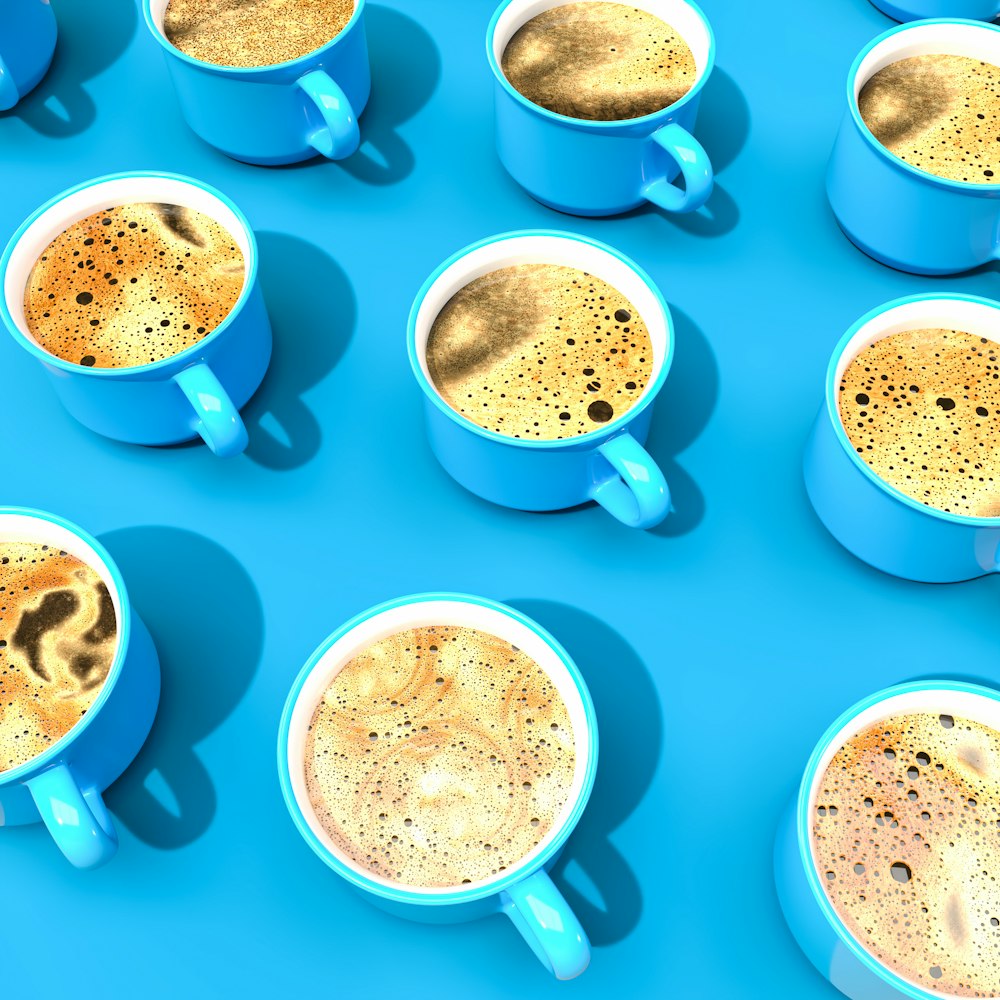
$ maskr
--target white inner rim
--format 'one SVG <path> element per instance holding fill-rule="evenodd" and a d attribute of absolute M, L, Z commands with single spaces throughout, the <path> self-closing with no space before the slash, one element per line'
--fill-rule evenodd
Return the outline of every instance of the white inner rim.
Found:
<path fill-rule="evenodd" d="M 19 331 L 41 350 L 45 350 L 30 333 L 24 314 L 24 295 L 33 266 L 51 242 L 73 224 L 98 211 L 127 204 L 152 202 L 176 205 L 196 210 L 212 218 L 229 232 L 242 252 L 244 261 L 244 294 L 249 280 L 251 261 L 250 237 L 241 221 L 227 205 L 212 193 L 192 183 L 172 178 L 135 176 L 128 176 L 92 184 L 64 197 L 39 215 L 24 232 L 11 253 L 4 278 L 3 292 L 8 310 Z"/>
<path fill-rule="evenodd" d="M 819 875 L 812 835 L 812 821 L 818 802 L 819 791 L 826 769 L 837 752 L 847 741 L 870 725 L 892 716 L 929 712 L 936 714 L 946 714 L 975 721 L 1000 733 L 1000 702 L 972 693 L 946 689 L 933 689 L 924 691 L 910 692 L 888 697 L 856 715 L 835 734 L 820 756 L 810 789 L 807 833 L 810 845 L 810 854 L 815 870 Z M 952 998 L 958 995 L 939 991 L 929 992 L 918 983 L 892 970 L 900 978 L 928 996 Z M 855 938 L 855 942 L 868 953 L 875 964 L 889 968 Z"/>
<path fill-rule="evenodd" d="M 697 73 L 693 86 L 700 80 L 707 68 L 711 45 L 710 33 L 702 17 L 685 0 L 630 0 L 629 5 L 643 10 L 658 17 L 676 30 L 688 44 L 695 61 Z M 528 21 L 544 11 L 565 5 L 576 0 L 561 0 L 557 3 L 550 0 L 514 0 L 504 11 L 497 23 L 492 40 L 492 49 L 497 65 L 501 67 L 503 53 L 513 35 Z"/>
<path fill-rule="evenodd" d="M 419 307 L 415 324 L 415 347 L 421 369 L 429 385 L 437 391 L 427 365 L 426 346 L 433 323 L 452 296 L 475 279 L 498 269 L 521 264 L 544 263 L 575 267 L 606 281 L 630 300 L 647 326 L 654 352 L 652 372 L 642 393 L 619 419 L 626 417 L 650 394 L 658 379 L 668 350 L 668 319 L 661 303 L 648 284 L 631 266 L 601 248 L 568 237 L 545 235 L 514 236 L 487 244 L 463 255 L 440 274 L 427 291 Z M 559 443 L 571 443 L 573 437 Z"/>
<path fill-rule="evenodd" d="M 880 70 L 891 64 L 904 59 L 920 55 L 943 54 L 965 56 L 997 65 L 1000 64 L 1000 33 L 982 25 L 968 24 L 932 24 L 914 26 L 895 33 L 872 48 L 860 65 L 853 81 L 855 103 L 865 83 Z"/>
<path fill-rule="evenodd" d="M 479 889 L 509 877 L 514 868 L 487 879 L 459 886 L 440 888 L 411 886 L 384 878 L 359 865 L 336 846 L 316 817 L 307 792 L 304 766 L 308 728 L 315 709 L 333 678 L 354 657 L 382 638 L 410 628 L 433 625 L 463 626 L 478 629 L 508 640 L 539 664 L 554 683 L 566 706 L 573 729 L 576 757 L 574 778 L 565 806 L 540 844 L 517 862 L 516 869 L 526 868 L 559 834 L 578 799 L 589 767 L 589 731 L 586 712 L 576 684 L 558 655 L 538 634 L 520 622 L 495 609 L 461 601 L 438 600 L 413 602 L 384 611 L 365 620 L 338 639 L 311 671 L 297 698 L 290 721 L 287 751 L 288 768 L 295 799 L 310 828 L 326 850 L 343 864 L 368 880 L 388 887 L 432 896 Z"/>

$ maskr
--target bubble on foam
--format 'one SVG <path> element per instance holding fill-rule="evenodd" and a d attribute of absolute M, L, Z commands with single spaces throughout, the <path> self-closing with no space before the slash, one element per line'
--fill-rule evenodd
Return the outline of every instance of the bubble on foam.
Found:
<path fill-rule="evenodd" d="M 117 623 L 111 596 L 97 572 L 76 557 L 38 542 L 0 542 L 0 773 L 32 760 L 69 731 L 93 704 L 106 678 L 116 649 Z"/>
<path fill-rule="evenodd" d="M 1000 344 L 962 331 L 939 329 L 918 329 L 891 335 L 866 346 L 849 364 L 840 382 L 839 405 L 840 420 L 855 450 L 881 479 L 926 505 L 949 512 L 986 517 L 1000 517 L 1000 450 L 997 423 L 1000 419 Z M 939 405 L 944 398 L 954 405 Z"/>
<path fill-rule="evenodd" d="M 196 344 L 223 321 L 239 299 L 244 283 L 244 258 L 230 233 L 212 218 L 194 210 L 173 205 L 138 203 L 109 208 L 74 223 L 48 245 L 33 265 L 24 294 L 25 319 L 32 337 L 48 352 L 75 364 L 108 368 L 142 365 L 168 358 Z"/>
<path fill-rule="evenodd" d="M 165 37 L 176 47 L 193 58 L 213 64 L 243 67 L 267 66 L 295 59 L 323 46 L 336 37 L 349 21 L 354 11 L 354 0 L 170 0 L 164 13 L 163 28 Z"/>
<path fill-rule="evenodd" d="M 485 880 L 517 864 L 546 836 L 565 808 L 575 772 L 575 742 L 566 706 L 550 678 L 531 658 L 502 639 L 475 629 L 453 626 L 428 626 L 394 634 L 377 642 L 347 663 L 329 685 L 313 715 L 307 737 L 304 767 L 309 798 L 320 822 L 338 848 L 363 868 L 398 883 L 422 887 L 459 885 Z"/>
<path fill-rule="evenodd" d="M 861 116 L 877 140 L 890 151 L 917 168 L 940 177 L 964 182 L 994 184 L 1000 182 L 1000 67 L 967 56 L 930 54 L 910 57 L 891 64 L 878 71 L 862 87 L 858 100 Z"/>
<path fill-rule="evenodd" d="M 646 325 L 632 303 L 609 283 L 570 266 L 532 263 L 501 268 L 473 280 L 452 297 L 435 320 L 427 341 L 426 358 L 432 383 L 448 405 L 482 427 L 515 438 L 564 439 L 592 431 L 629 410 L 639 400 L 653 372 L 653 349 Z"/>
<path fill-rule="evenodd" d="M 679 101 L 693 87 L 698 74 L 690 47 L 673 27 L 648 11 L 620 3 L 586 0 L 549 8 L 523 24 L 507 44 L 501 62 L 503 72 L 512 86 L 531 102 L 559 114 L 585 120 L 625 120 L 653 113 Z"/>
<path fill-rule="evenodd" d="M 818 797 L 812 823 L 812 856 L 828 897 L 852 935 L 882 963 L 928 991 L 963 997 L 1000 997 L 1000 890 L 994 876 L 1000 860 L 1000 734 L 978 722 L 929 713 L 895 716 L 871 724 L 840 747 L 818 783 Z M 978 762 L 978 771 L 967 767 L 969 758 Z M 944 728 L 939 718 L 948 718 L 953 725 Z"/>

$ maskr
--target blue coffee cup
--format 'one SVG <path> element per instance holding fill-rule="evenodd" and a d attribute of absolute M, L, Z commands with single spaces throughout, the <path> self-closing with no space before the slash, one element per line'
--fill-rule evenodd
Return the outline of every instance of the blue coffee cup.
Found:
<path fill-rule="evenodd" d="M 521 510 L 542 511 L 565 509 L 594 499 L 628 527 L 648 528 L 662 521 L 670 509 L 670 495 L 662 472 L 643 446 L 649 431 L 653 403 L 665 381 L 673 355 L 673 325 L 668 306 L 648 275 L 629 259 L 607 245 L 576 234 L 544 230 L 529 230 L 496 235 L 464 248 L 440 265 L 422 286 L 410 312 L 407 337 L 411 369 L 424 394 L 426 423 L 432 449 L 445 470 L 468 490 L 492 502 Z M 565 440 L 529 440 L 507 436 L 482 428 L 449 406 L 435 389 L 426 365 L 426 342 L 435 319 L 453 295 L 472 280 L 495 269 L 526 263 L 551 263 L 574 267 L 604 279 L 630 299 L 647 325 L 654 350 L 654 371 L 641 397 L 625 413 L 587 433 Z"/>
<path fill-rule="evenodd" d="M 596 718 L 589 692 L 575 664 L 559 643 L 538 624 L 510 607 L 476 596 L 442 593 L 416 595 L 392 600 L 355 616 L 322 643 L 299 674 L 286 701 L 278 736 L 278 770 L 285 803 L 300 834 L 323 861 L 375 905 L 398 916 L 426 923 L 457 923 L 504 912 L 509 917 L 544 966 L 558 979 L 571 979 L 585 971 L 590 959 L 590 944 L 578 920 L 548 874 L 587 804 L 596 772 L 598 748 Z M 575 775 L 566 806 L 542 841 L 514 867 L 478 883 L 444 888 L 412 887 L 386 879 L 353 862 L 331 839 L 316 816 L 307 791 L 304 764 L 307 732 L 316 707 L 332 679 L 346 663 L 378 640 L 400 631 L 429 625 L 452 625 L 478 629 L 510 641 L 534 660 L 551 679 L 568 709 L 576 744 Z"/>
<path fill-rule="evenodd" d="M 871 0 L 872 4 L 884 13 L 898 21 L 905 22 L 922 19 L 950 17 L 987 21 L 992 21 L 1000 16 L 1000 0 L 900 0 Z"/>
<path fill-rule="evenodd" d="M 1000 65 L 1000 27 L 976 21 L 937 19 L 894 27 L 871 42 L 856 59 L 847 78 L 847 109 L 836 140 L 827 173 L 827 193 L 838 222 L 850 240 L 871 257 L 894 268 L 921 274 L 949 274 L 968 270 L 1000 257 L 1000 184 L 965 182 L 939 177 L 910 165 L 880 144 L 861 117 L 857 99 L 865 83 L 880 69 L 903 58 L 931 54 L 961 55 Z"/>
<path fill-rule="evenodd" d="M 774 868 L 777 893 L 787 924 L 809 960 L 836 989 L 853 1000 L 927 1000 L 949 995 L 908 981 L 882 963 L 852 935 L 830 901 L 812 856 L 811 828 L 819 800 L 819 783 L 834 755 L 847 740 L 879 720 L 908 713 L 925 712 L 942 713 L 974 720 L 1000 731 L 1000 692 L 977 685 L 944 680 L 931 680 L 896 685 L 873 694 L 848 709 L 829 727 L 812 752 L 797 791 L 782 814 L 774 846 Z M 921 947 L 921 939 L 914 933 L 914 947 Z M 943 944 L 936 942 L 938 952 Z"/>
<path fill-rule="evenodd" d="M 49 0 L 5 0 L 0 5 L 0 112 L 13 107 L 40 82 L 50 66 L 54 53 L 57 34 L 57 24 Z"/>
<path fill-rule="evenodd" d="M 117 833 L 100 794 L 132 763 L 151 729 L 159 698 L 160 674 L 156 652 L 148 632 L 130 604 L 122 575 L 103 547 L 81 528 L 51 513 L 5 506 L 0 509 L 0 539 L 7 541 L 31 541 L 52 546 L 77 557 L 98 573 L 110 593 L 117 620 L 117 646 L 109 672 L 93 705 L 69 731 L 30 761 L 0 773 L 0 827 L 44 822 L 57 845 L 70 862 L 83 870 L 97 867 L 112 859 L 118 848 Z"/>
<path fill-rule="evenodd" d="M 355 0 L 354 13 L 343 29 L 325 45 L 296 59 L 269 66 L 242 68 L 209 63 L 189 56 L 171 44 L 164 35 L 163 22 L 168 0 L 142 0 L 146 25 L 163 50 L 185 120 L 197 135 L 232 158 L 257 165 L 276 165 L 297 162 L 321 155 L 337 161 L 353 154 L 360 144 L 358 120 L 370 96 L 371 80 L 364 21 L 365 0 Z"/>
<path fill-rule="evenodd" d="M 16 231 L 0 260 L 0 317 L 17 343 L 44 366 L 63 405 L 78 421 L 98 433 L 121 441 L 149 445 L 171 444 L 202 437 L 216 455 L 229 456 L 245 451 L 248 436 L 239 411 L 261 383 L 270 358 L 272 335 L 259 284 L 257 245 L 252 229 L 240 210 L 220 192 L 194 179 L 160 172 L 131 172 L 97 178 L 67 190 L 36 210 Z M 184 206 L 211 216 L 230 233 L 245 257 L 244 287 L 233 309 L 216 328 L 195 344 L 168 358 L 140 366 L 116 368 L 85 367 L 48 353 L 33 339 L 24 317 L 24 294 L 31 268 L 50 241 L 73 223 L 108 206 L 137 202 L 157 202 Z"/>
<path fill-rule="evenodd" d="M 851 361 L 866 345 L 893 334 L 919 329 L 955 329 L 994 340 L 1000 327 L 1000 304 L 989 299 L 957 294 L 925 294 L 896 299 L 869 312 L 851 327 L 836 346 L 826 372 L 825 397 L 815 421 L 806 448 L 804 470 L 806 489 L 817 515 L 835 538 L 860 559 L 887 573 L 921 582 L 956 582 L 1000 571 L 1000 518 L 978 517 L 948 512 L 918 502 L 881 478 L 860 456 L 847 435 L 839 415 L 838 399 L 841 376 Z"/>
<path fill-rule="evenodd" d="M 667 211 L 681 213 L 695 211 L 705 203 L 713 188 L 713 170 L 708 156 L 693 134 L 701 92 L 715 64 L 715 43 L 711 28 L 701 9 L 687 0 L 641 0 L 637 6 L 661 18 L 675 29 L 690 46 L 697 68 L 697 78 L 691 90 L 676 103 L 655 113 L 624 121 L 594 121 L 571 118 L 548 110 L 526 99 L 508 81 L 501 68 L 503 53 L 514 33 L 532 17 L 571 0 L 508 0 L 495 12 L 487 33 L 487 56 L 494 78 L 496 147 L 501 161 L 513 178 L 539 202 L 560 211 L 583 216 L 602 216 L 620 213 L 650 202 Z M 682 175 L 683 186 L 674 183 Z"/>

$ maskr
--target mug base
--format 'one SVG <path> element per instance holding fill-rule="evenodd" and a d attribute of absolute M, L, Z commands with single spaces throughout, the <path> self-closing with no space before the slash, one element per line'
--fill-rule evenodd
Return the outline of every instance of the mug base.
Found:
<path fill-rule="evenodd" d="M 545 207 L 567 215 L 591 218 L 606 217 L 624 214 L 649 203 L 645 198 L 641 198 L 637 201 L 625 205 L 608 208 L 588 209 L 564 205 L 551 201 L 536 194 L 525 188 L 524 190 L 537 202 Z"/>
<path fill-rule="evenodd" d="M 972 270 L 986 262 L 971 263 L 963 266 L 953 267 L 925 268 L 892 258 L 880 253 L 852 234 L 838 219 L 838 225 L 842 232 L 852 244 L 866 255 L 877 262 L 900 272 L 925 276 L 945 276 L 958 274 Z"/>

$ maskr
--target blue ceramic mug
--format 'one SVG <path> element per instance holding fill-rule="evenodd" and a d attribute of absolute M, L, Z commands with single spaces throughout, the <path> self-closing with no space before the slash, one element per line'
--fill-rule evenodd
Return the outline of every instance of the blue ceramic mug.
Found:
<path fill-rule="evenodd" d="M 546 968 L 559 979 L 570 979 L 585 971 L 591 957 L 587 935 L 548 874 L 582 814 L 590 794 L 596 772 L 598 747 L 596 719 L 591 698 L 577 667 L 556 640 L 538 624 L 510 607 L 480 597 L 444 593 L 409 596 L 374 607 L 350 620 L 321 644 L 298 676 L 285 704 L 278 737 L 278 769 L 285 802 L 302 837 L 326 864 L 380 908 L 406 918 L 429 923 L 457 923 L 500 913 L 507 915 Z M 358 865 L 333 842 L 314 813 L 306 787 L 304 762 L 307 732 L 316 707 L 332 679 L 344 665 L 379 639 L 403 630 L 430 625 L 448 625 L 474 628 L 511 641 L 542 667 L 560 693 L 570 715 L 576 746 L 575 775 L 566 806 L 542 841 L 514 867 L 478 883 L 444 888 L 414 887 L 390 881 Z"/>
<path fill-rule="evenodd" d="M 1000 731 L 1000 692 L 976 685 L 943 680 L 903 683 L 872 694 L 843 713 L 823 735 L 810 757 L 798 789 L 782 815 L 775 842 L 774 865 L 777 892 L 786 921 L 805 955 L 835 988 L 853 1000 L 928 1000 L 951 995 L 926 989 L 891 970 L 873 955 L 850 933 L 825 892 L 812 854 L 811 829 L 818 802 L 819 784 L 832 758 L 846 741 L 879 720 L 908 713 L 925 712 L 948 714 L 976 721 Z M 919 947 L 922 940 L 915 935 L 914 946 Z M 938 952 L 942 943 L 935 942 Z"/>
<path fill-rule="evenodd" d="M 432 450 L 446 471 L 468 490 L 494 503 L 529 511 L 559 510 L 595 500 L 626 525 L 647 529 L 663 520 L 670 510 L 670 495 L 663 474 L 643 446 L 649 431 L 653 403 L 667 376 L 673 353 L 673 326 L 668 306 L 650 278 L 631 260 L 605 244 L 574 234 L 530 229 L 491 237 L 459 251 L 437 268 L 420 290 L 409 315 L 408 350 L 412 370 L 425 396 L 425 413 Z M 634 303 L 648 328 L 654 351 L 654 369 L 643 394 L 627 412 L 592 431 L 566 440 L 529 440 L 507 436 L 482 428 L 452 408 L 435 389 L 426 365 L 426 342 L 435 319 L 452 296 L 473 279 L 496 269 L 526 263 L 551 263 L 574 267 L 606 280 Z"/>
<path fill-rule="evenodd" d="M 1000 0 L 898 0 L 871 0 L 874 6 L 897 21 L 905 22 L 922 19 L 946 17 L 991 21 L 1000 17 Z"/>
<path fill-rule="evenodd" d="M 926 582 L 956 582 L 1000 571 L 1000 518 L 971 516 L 947 512 L 918 502 L 879 477 L 853 447 L 839 416 L 838 398 L 841 376 L 855 356 L 869 344 L 890 335 L 916 329 L 956 329 L 994 340 L 1000 330 L 1000 303 L 988 299 L 956 294 L 930 294 L 901 298 L 874 309 L 852 326 L 836 346 L 826 372 L 825 397 L 813 426 L 805 453 L 804 470 L 806 489 L 818 516 L 837 540 L 858 557 L 881 570 L 908 579 Z"/>
<path fill-rule="evenodd" d="M 56 44 L 57 25 L 49 0 L 4 0 L 0 5 L 0 111 L 9 110 L 39 83 L 51 64 Z"/>
<path fill-rule="evenodd" d="M 538 201 L 560 211 L 583 216 L 602 216 L 620 213 L 650 202 L 667 211 L 681 213 L 695 211 L 706 202 L 713 188 L 713 171 L 708 155 L 693 135 L 701 92 L 715 64 L 715 43 L 711 28 L 700 8 L 687 0 L 637 0 L 636 5 L 670 24 L 690 46 L 698 70 L 692 89 L 680 100 L 658 112 L 630 120 L 596 121 L 571 118 L 548 110 L 526 99 L 507 80 L 501 67 L 504 50 L 516 31 L 532 17 L 572 0 L 507 0 L 495 13 L 487 33 L 487 57 L 494 76 L 496 146 L 501 161 L 512 177 Z"/>
<path fill-rule="evenodd" d="M 832 209 L 844 233 L 865 253 L 894 268 L 921 274 L 947 274 L 961 272 L 1000 258 L 1000 184 L 966 182 L 942 178 L 908 164 L 878 142 L 861 117 L 857 99 L 864 85 L 881 68 L 905 58 L 929 54 L 954 54 L 1000 65 L 1000 27 L 973 21 L 939 19 L 895 27 L 872 41 L 856 59 L 847 78 L 847 109 L 836 140 L 827 173 L 827 192 Z"/>
<path fill-rule="evenodd" d="M 159 698 L 160 676 L 157 654 L 147 630 L 131 606 L 121 574 L 103 547 L 81 528 L 51 513 L 3 506 L 0 510 L 0 540 L 37 542 L 61 549 L 82 560 L 100 575 L 113 601 L 117 624 L 117 645 L 109 672 L 96 699 L 83 717 L 61 738 L 22 765 L 0 773 L 0 827 L 44 822 L 60 850 L 77 868 L 91 869 L 108 862 L 118 850 L 117 835 L 101 794 L 134 759 L 151 729 Z"/>
<path fill-rule="evenodd" d="M 240 210 L 220 192 L 194 179 L 158 172 L 136 172 L 105 176 L 75 186 L 37 209 L 16 231 L 0 260 L 0 317 L 17 343 L 44 366 L 62 403 L 75 418 L 94 431 L 116 440 L 149 445 L 171 444 L 202 437 L 216 455 L 229 456 L 243 452 L 248 436 L 239 412 L 263 379 L 271 354 L 271 331 L 259 285 L 257 245 L 252 229 Z M 245 268 L 244 285 L 238 301 L 220 325 L 196 344 L 172 356 L 146 365 L 116 368 L 85 367 L 48 353 L 33 339 L 24 317 L 24 292 L 32 266 L 49 243 L 73 223 L 108 206 L 137 202 L 161 202 L 198 210 L 219 222 L 232 236 L 243 254 Z"/>
<path fill-rule="evenodd" d="M 164 13 L 170 0 L 141 0 L 147 27 L 163 50 L 185 120 L 197 135 L 232 158 L 253 164 L 276 165 L 297 162 L 321 155 L 338 161 L 356 152 L 360 142 L 358 119 L 370 96 L 371 80 L 364 21 L 365 0 L 355 0 L 354 14 L 344 28 L 325 45 L 296 59 L 269 66 L 243 68 L 214 64 L 190 57 L 169 42 L 163 32 Z"/>

